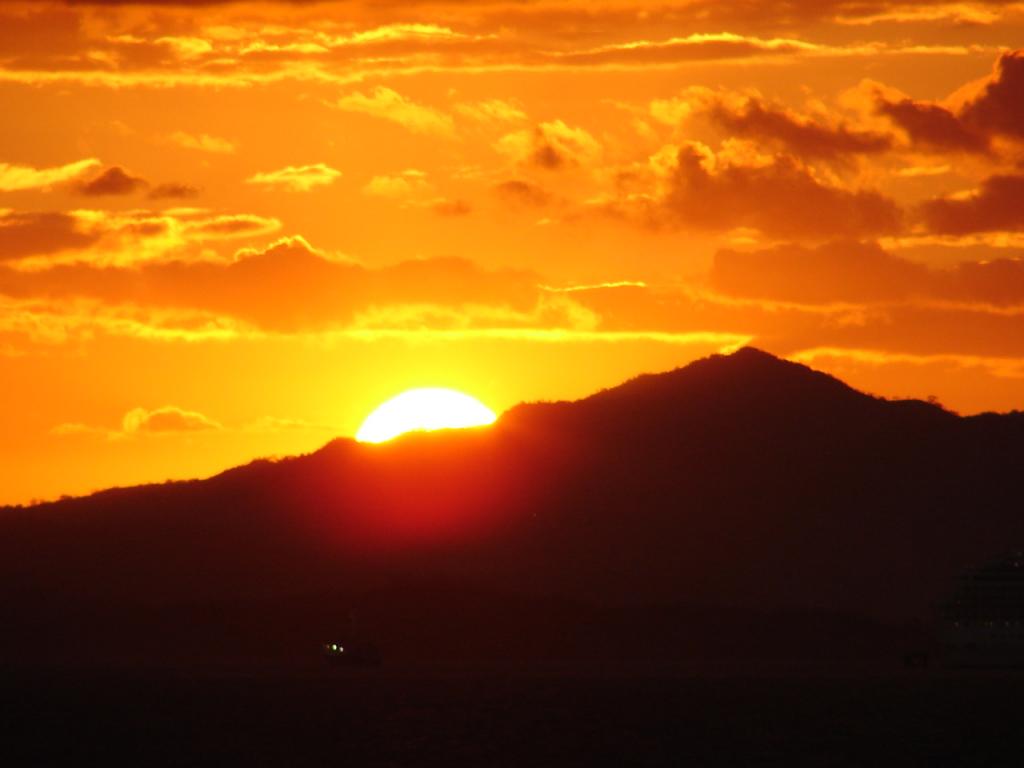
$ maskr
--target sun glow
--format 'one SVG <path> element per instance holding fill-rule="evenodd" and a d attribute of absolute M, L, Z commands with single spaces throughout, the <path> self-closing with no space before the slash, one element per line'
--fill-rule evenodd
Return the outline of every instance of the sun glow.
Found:
<path fill-rule="evenodd" d="M 356 439 L 361 442 L 378 443 L 386 441 L 410 431 L 425 431 L 483 426 L 493 423 L 497 418 L 494 412 L 473 397 L 454 390 L 443 388 L 420 388 L 406 391 L 383 403 L 367 417 L 356 434 Z"/>

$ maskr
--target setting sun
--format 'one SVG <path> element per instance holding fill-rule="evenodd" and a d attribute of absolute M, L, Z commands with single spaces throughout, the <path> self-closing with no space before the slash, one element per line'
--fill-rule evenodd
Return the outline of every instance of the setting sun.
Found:
<path fill-rule="evenodd" d="M 356 439 L 361 442 L 377 443 L 386 441 L 410 431 L 425 431 L 483 426 L 493 423 L 497 417 L 493 411 L 471 396 L 447 388 L 420 388 L 407 391 L 383 403 L 366 418 L 356 435 Z"/>

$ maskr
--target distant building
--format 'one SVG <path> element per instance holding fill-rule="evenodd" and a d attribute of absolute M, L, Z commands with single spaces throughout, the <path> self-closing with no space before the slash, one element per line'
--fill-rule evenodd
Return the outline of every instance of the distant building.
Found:
<path fill-rule="evenodd" d="M 939 626 L 939 639 L 947 645 L 960 649 L 983 650 L 988 649 L 1019 650 L 1024 659 L 1024 551 L 1016 551 L 1001 559 L 968 571 L 963 574 L 949 600 L 940 607 Z"/>

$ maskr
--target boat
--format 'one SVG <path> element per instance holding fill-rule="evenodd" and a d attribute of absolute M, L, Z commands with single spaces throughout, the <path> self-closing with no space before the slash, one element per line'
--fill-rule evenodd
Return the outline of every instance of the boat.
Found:
<path fill-rule="evenodd" d="M 322 650 L 325 657 L 330 665 L 354 667 L 381 667 L 382 659 L 378 647 L 372 642 L 353 640 L 343 640 L 323 643 Z"/>
<path fill-rule="evenodd" d="M 334 666 L 359 667 L 379 667 L 382 663 L 382 658 L 378 646 L 357 629 L 355 611 L 349 614 L 348 628 L 342 637 L 323 643 L 321 647 L 324 656 L 328 663 Z"/>

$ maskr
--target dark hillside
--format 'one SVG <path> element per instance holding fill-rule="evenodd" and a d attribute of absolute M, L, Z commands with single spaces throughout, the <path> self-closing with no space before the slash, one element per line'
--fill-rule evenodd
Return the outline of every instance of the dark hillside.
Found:
<path fill-rule="evenodd" d="M 1024 415 L 1014 414 L 960 418 L 926 402 L 888 402 L 859 393 L 834 378 L 749 348 L 660 375 L 643 376 L 578 402 L 518 405 L 490 429 L 413 435 L 376 447 L 339 439 L 310 455 L 236 468 L 208 480 L 111 490 L 83 498 L 0 512 L 0 609 L 9 620 L 0 644 L 11 662 L 110 659 L 167 662 L 312 659 L 321 639 L 347 631 L 352 611 L 395 659 L 441 660 L 588 659 L 618 663 L 642 653 L 653 661 L 710 656 L 851 654 L 902 637 L 895 628 L 926 618 L 960 571 L 1024 543 L 1018 464 L 1024 449 Z"/>

